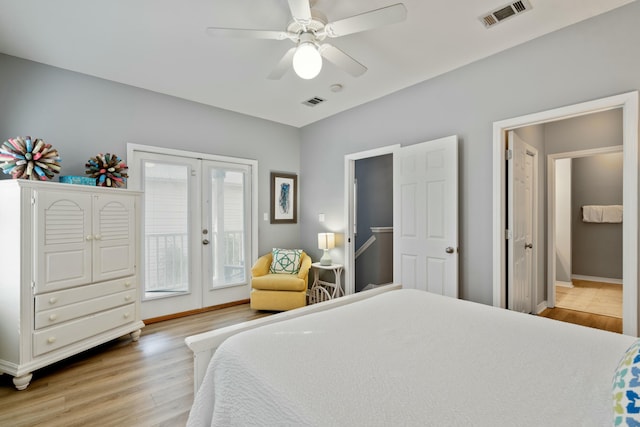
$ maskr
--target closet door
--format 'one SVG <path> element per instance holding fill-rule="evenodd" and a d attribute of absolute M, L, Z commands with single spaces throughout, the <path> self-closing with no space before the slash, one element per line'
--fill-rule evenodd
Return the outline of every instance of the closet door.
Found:
<path fill-rule="evenodd" d="M 109 194 L 93 195 L 93 258 L 94 264 L 93 281 L 101 281 L 135 275 L 135 201 L 133 197 L 127 195 Z"/>
<path fill-rule="evenodd" d="M 92 282 L 91 255 L 91 249 L 93 236 L 91 225 L 91 195 L 87 193 L 82 193 L 70 191 L 45 191 L 33 190 L 34 231 L 35 247 L 35 294 L 39 293 L 82 285 Z"/>

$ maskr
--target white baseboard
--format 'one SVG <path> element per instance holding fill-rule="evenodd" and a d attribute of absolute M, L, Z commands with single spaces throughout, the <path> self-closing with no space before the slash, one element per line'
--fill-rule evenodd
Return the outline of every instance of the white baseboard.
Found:
<path fill-rule="evenodd" d="M 572 282 L 560 281 L 556 281 L 555 284 L 557 286 L 565 287 L 569 288 L 573 288 L 574 286 Z"/>
<path fill-rule="evenodd" d="M 623 283 L 622 279 L 608 278 L 589 276 L 581 275 L 577 275 L 571 274 L 572 279 L 583 280 L 589 281 L 600 282 L 614 284 L 623 284 Z"/>
<path fill-rule="evenodd" d="M 538 304 L 536 310 L 536 314 L 540 314 L 542 312 L 546 309 L 548 308 L 547 305 L 547 301 L 545 300 Z"/>

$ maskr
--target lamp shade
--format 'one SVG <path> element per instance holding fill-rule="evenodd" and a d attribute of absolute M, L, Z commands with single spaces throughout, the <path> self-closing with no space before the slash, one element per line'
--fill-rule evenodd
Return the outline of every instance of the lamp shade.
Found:
<path fill-rule="evenodd" d="M 304 79 L 313 79 L 320 73 L 322 66 L 322 58 L 316 46 L 311 42 L 302 42 L 297 48 L 293 57 L 293 69 L 298 76 Z"/>
<path fill-rule="evenodd" d="M 321 249 L 331 249 L 335 247 L 335 234 L 333 233 L 318 233 L 318 248 Z"/>

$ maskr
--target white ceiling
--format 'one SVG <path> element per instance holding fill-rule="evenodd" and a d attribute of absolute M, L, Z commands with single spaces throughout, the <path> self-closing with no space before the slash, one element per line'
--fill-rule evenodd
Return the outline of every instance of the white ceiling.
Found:
<path fill-rule="evenodd" d="M 636 0 L 530 0 L 533 9 L 505 21 L 490 29 L 485 29 L 478 17 L 507 3 L 501 0 L 317 0 L 315 7 L 332 21 L 402 1 L 408 10 L 407 21 L 370 31 L 332 39 L 332 43 L 369 68 L 362 77 L 354 78 L 326 62 L 320 75 L 312 81 L 301 80 L 290 69 L 281 80 L 272 81 L 266 77 L 287 49 L 293 46 L 289 40 L 219 39 L 208 36 L 204 29 L 209 26 L 280 30 L 286 27 L 291 15 L 285 0 L 0 0 L 0 52 L 74 71 L 294 126 L 300 127 L 383 96 L 550 32 L 605 12 Z M 328 101 L 315 107 L 304 106 L 301 102 L 318 95 Z M 329 86 L 337 83 L 344 85 L 340 93 L 331 92 Z"/>

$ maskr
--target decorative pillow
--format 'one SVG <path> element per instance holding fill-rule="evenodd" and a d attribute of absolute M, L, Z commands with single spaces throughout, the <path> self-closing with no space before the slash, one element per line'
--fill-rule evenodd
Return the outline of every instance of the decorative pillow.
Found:
<path fill-rule="evenodd" d="M 640 339 L 631 345 L 620 362 L 613 378 L 613 394 L 614 426 L 635 426 L 640 427 Z"/>
<path fill-rule="evenodd" d="M 270 273 L 283 274 L 298 274 L 299 270 L 302 251 L 301 249 L 285 249 L 273 248 L 272 253 L 272 262 L 270 268 Z"/>

